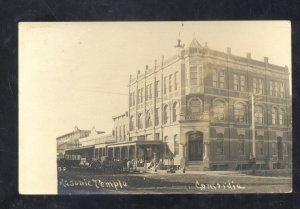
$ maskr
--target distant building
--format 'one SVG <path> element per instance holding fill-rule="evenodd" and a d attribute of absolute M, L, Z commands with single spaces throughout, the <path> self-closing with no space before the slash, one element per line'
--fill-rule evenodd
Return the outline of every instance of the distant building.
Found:
<path fill-rule="evenodd" d="M 64 153 L 66 149 L 75 148 L 79 146 L 80 146 L 79 139 L 82 138 L 89 136 L 91 132 L 91 130 L 82 130 L 75 126 L 73 131 L 69 133 L 63 135 L 56 138 L 57 146 L 57 153 L 58 157 L 61 157 Z M 99 133 L 105 133 L 103 132 L 96 132 Z"/>

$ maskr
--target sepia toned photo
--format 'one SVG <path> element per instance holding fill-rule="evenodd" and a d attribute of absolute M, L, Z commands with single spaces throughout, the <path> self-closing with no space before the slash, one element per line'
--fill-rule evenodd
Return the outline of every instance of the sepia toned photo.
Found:
<path fill-rule="evenodd" d="M 90 194 L 150 194 L 253 193 L 292 193 L 292 144 L 291 37 L 290 21 L 235 21 L 197 22 L 162 22 L 20 23 L 19 27 L 20 67 L 19 71 L 20 99 L 20 193 Z"/>

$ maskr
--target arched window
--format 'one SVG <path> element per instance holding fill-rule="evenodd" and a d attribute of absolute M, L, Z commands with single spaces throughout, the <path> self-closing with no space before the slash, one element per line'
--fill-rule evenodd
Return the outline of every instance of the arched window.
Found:
<path fill-rule="evenodd" d="M 217 120 L 225 120 L 225 106 L 224 102 L 220 101 L 216 101 L 215 103 L 214 101 L 214 110 L 213 108 L 214 115 L 214 119 Z"/>
<path fill-rule="evenodd" d="M 284 123 L 284 110 L 283 109 L 279 109 L 278 112 L 278 121 L 279 125 L 283 125 Z"/>
<path fill-rule="evenodd" d="M 272 111 L 272 124 L 274 125 L 278 123 L 278 112 L 277 108 L 274 108 L 273 106 Z"/>
<path fill-rule="evenodd" d="M 259 124 L 263 124 L 264 122 L 264 109 L 260 106 L 256 106 L 255 109 L 255 123 Z"/>
<path fill-rule="evenodd" d="M 239 152 L 242 154 L 244 154 L 245 148 L 244 150 L 245 146 L 245 139 L 243 134 L 240 134 L 239 137 Z"/>
<path fill-rule="evenodd" d="M 173 122 L 176 122 L 178 118 L 178 112 L 179 114 L 178 108 L 178 104 L 176 101 L 173 105 Z"/>
<path fill-rule="evenodd" d="M 217 154 L 223 154 L 224 149 L 223 151 L 224 143 L 224 138 L 223 134 L 219 133 L 218 135 L 217 133 L 217 141 L 216 145 L 217 149 L 216 147 Z"/>
<path fill-rule="evenodd" d="M 143 120 L 142 113 L 139 113 L 138 116 L 138 129 L 142 129 L 143 127 Z"/>
<path fill-rule="evenodd" d="M 200 119 L 200 115 L 202 110 L 201 105 L 201 101 L 199 99 L 195 98 L 191 99 L 188 105 L 188 115 L 189 119 Z"/>
<path fill-rule="evenodd" d="M 165 105 L 164 107 L 163 116 L 164 120 L 163 121 L 164 124 L 167 124 L 169 120 L 169 110 L 168 105 Z"/>
<path fill-rule="evenodd" d="M 132 116 L 130 116 L 130 130 L 131 132 L 134 128 L 134 117 Z"/>
<path fill-rule="evenodd" d="M 247 121 L 245 119 L 245 105 L 241 104 L 242 103 L 237 103 L 234 107 L 234 115 L 235 121 L 239 122 L 243 122 Z"/>
<path fill-rule="evenodd" d="M 178 136 L 176 135 L 174 135 L 174 155 L 178 155 L 179 153 L 179 143 Z"/>
<path fill-rule="evenodd" d="M 147 111 L 146 120 L 146 128 L 153 126 L 152 125 L 151 115 L 150 111 Z"/>

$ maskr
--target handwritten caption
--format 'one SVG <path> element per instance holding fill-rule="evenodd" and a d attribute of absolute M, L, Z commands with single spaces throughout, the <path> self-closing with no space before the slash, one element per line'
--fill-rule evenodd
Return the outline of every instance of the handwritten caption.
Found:
<path fill-rule="evenodd" d="M 100 179 L 93 179 L 89 180 L 85 179 L 79 180 L 67 180 L 61 179 L 59 182 L 59 186 L 64 187 L 93 187 L 99 189 L 103 188 L 104 189 L 112 189 L 117 191 L 124 188 L 128 187 L 128 185 L 126 181 L 116 180 L 104 181 Z"/>
<path fill-rule="evenodd" d="M 202 191 L 207 190 L 229 190 L 233 191 L 234 190 L 242 190 L 246 189 L 246 187 L 241 185 L 237 183 L 234 183 L 234 181 L 230 181 L 222 183 L 212 183 L 214 184 L 206 183 L 199 183 L 198 179 L 195 183 L 196 190 L 197 189 L 198 189 Z"/>

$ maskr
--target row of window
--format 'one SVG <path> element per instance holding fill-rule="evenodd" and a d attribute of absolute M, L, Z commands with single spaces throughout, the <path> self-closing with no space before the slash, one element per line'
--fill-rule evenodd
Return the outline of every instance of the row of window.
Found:
<path fill-rule="evenodd" d="M 269 95 L 271 96 L 282 97 L 283 99 L 285 89 L 284 84 L 283 82 L 271 81 L 269 81 Z M 218 88 L 225 88 L 225 71 L 223 70 L 219 71 L 214 69 L 213 74 L 213 87 Z M 233 89 L 236 91 L 240 91 L 244 92 L 245 90 L 245 77 L 244 75 L 234 74 L 233 77 Z M 259 78 L 253 78 L 253 93 L 262 95 L 264 92 L 264 84 L 263 79 Z"/>
<path fill-rule="evenodd" d="M 123 126 L 117 127 L 116 127 L 114 131 L 113 129 L 113 135 L 116 139 L 125 140 L 126 140 L 126 129 L 124 124 Z"/>
<path fill-rule="evenodd" d="M 199 119 L 199 117 L 202 113 L 202 107 L 201 102 L 199 99 L 195 98 L 190 100 L 188 107 L 188 118 L 195 119 Z M 218 100 L 214 102 L 213 109 L 213 114 L 214 120 L 220 121 L 224 121 L 225 119 L 225 103 L 222 101 Z M 237 122 L 246 122 L 247 114 L 247 110 L 245 105 L 241 103 L 236 103 L 234 106 L 234 120 Z M 273 107 L 272 110 L 272 124 L 275 125 L 283 125 L 284 123 L 284 110 L 280 108 L 277 108 Z M 264 116 L 265 115 L 263 107 L 259 106 L 255 106 L 255 123 L 260 124 L 264 124 L 265 121 Z"/>
<path fill-rule="evenodd" d="M 145 92 L 145 101 L 151 100 L 153 98 L 152 89 L 152 83 L 151 83 L 147 85 L 146 84 L 145 91 L 144 93 L 144 88 L 142 86 L 137 92 L 137 98 L 134 91 L 130 93 L 129 103 L 130 107 L 133 106 L 135 106 L 135 99 L 137 100 L 137 104 L 143 103 L 144 101 L 144 94 Z M 174 90 L 178 90 L 178 71 L 177 71 L 173 74 L 168 75 L 170 76 L 166 76 L 164 77 L 163 90 L 164 94 L 167 94 L 167 88 L 169 92 L 172 92 Z M 160 93 L 160 80 L 157 80 L 155 84 L 155 97 L 158 98 Z"/>
<path fill-rule="evenodd" d="M 196 98 L 194 98 L 189 101 L 187 115 L 187 119 L 199 119 L 203 111 L 202 104 L 200 100 Z M 247 122 L 247 113 L 248 111 L 246 106 L 242 103 L 236 103 L 234 106 L 234 120 L 237 122 Z M 213 116 L 214 120 L 219 121 L 225 121 L 225 103 L 222 101 L 216 100 L 213 105 Z M 272 125 L 282 125 L 286 122 L 284 121 L 285 117 L 284 110 L 280 108 L 273 107 L 271 116 L 272 120 Z M 254 120 L 256 124 L 265 124 L 265 112 L 263 107 L 259 106 L 255 106 Z M 168 124 L 171 120 L 169 106 L 165 105 L 162 112 L 163 116 L 163 124 Z M 172 121 L 175 122 L 178 120 L 179 114 L 179 106 L 177 102 L 175 102 L 172 107 Z M 147 111 L 145 121 L 145 128 L 148 128 L 152 126 L 152 116 L 150 112 L 151 111 Z M 140 129 L 144 128 L 143 121 L 144 121 L 142 112 L 138 114 L 137 128 Z M 155 126 L 159 125 L 160 108 L 156 108 L 155 113 L 155 119 L 154 117 Z M 130 131 L 134 129 L 134 119 L 132 115 L 130 121 L 131 127 Z"/>
<path fill-rule="evenodd" d="M 144 127 L 144 122 L 145 121 L 145 128 L 149 128 L 149 127 L 153 126 L 153 117 L 150 110 L 149 109 L 146 113 L 146 117 L 145 120 L 144 120 L 142 112 L 141 114 L 140 112 L 137 117 L 137 128 L 139 129 L 143 129 Z M 166 124 L 170 122 L 171 120 L 170 110 L 168 105 L 165 105 L 163 109 L 163 124 Z M 172 121 L 175 122 L 178 120 L 179 116 L 179 106 L 177 102 L 175 102 L 172 107 Z M 155 119 L 154 117 L 155 126 L 159 125 L 160 119 L 159 121 L 160 113 L 160 108 L 156 108 L 155 113 Z M 135 126 L 134 127 L 135 121 L 133 116 L 131 116 L 130 119 L 130 131 L 134 130 Z"/>
<path fill-rule="evenodd" d="M 287 150 L 288 148 L 286 143 L 282 143 L 282 138 L 280 137 L 277 138 L 277 143 L 275 142 L 272 143 L 271 148 L 271 152 L 270 154 L 274 155 L 278 155 L 279 158 L 283 157 L 281 156 L 283 155 L 287 155 Z M 224 152 L 224 138 L 223 134 L 218 134 L 217 137 L 216 146 L 216 150 L 217 154 L 223 154 Z M 265 154 L 264 153 L 264 151 L 263 144 L 264 144 L 262 136 L 258 136 L 256 140 L 256 154 L 261 155 Z M 245 139 L 244 135 L 239 135 L 239 141 L 238 150 L 240 154 L 245 154 Z"/>

